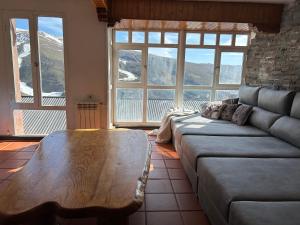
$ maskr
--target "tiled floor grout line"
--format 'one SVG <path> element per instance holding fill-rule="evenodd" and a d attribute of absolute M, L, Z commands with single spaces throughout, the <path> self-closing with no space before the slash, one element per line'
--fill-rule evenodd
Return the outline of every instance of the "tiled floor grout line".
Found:
<path fill-rule="evenodd" d="M 175 191 L 172 184 L 171 179 L 170 179 L 171 187 L 173 191 L 174 196 L 178 209 L 183 225 L 184 223 L 184 219 L 182 214 L 181 211 L 178 200 L 177 199 Z M 170 177 L 168 168 L 167 170 L 169 177 Z M 164 162 L 166 165 L 165 160 L 167 159 L 164 159 Z"/>
<path fill-rule="evenodd" d="M 148 223 L 147 220 L 147 216 L 146 201 L 146 188 L 145 186 L 144 201 L 144 212 L 143 212 L 145 217 L 144 219 L 145 225 L 149 224 Z M 148 140 L 150 143 L 151 148 L 150 163 L 151 164 L 153 149 L 153 145 L 150 141 L 149 138 Z M 149 181 L 149 178 L 148 179 Z M 146 184 L 147 186 L 147 183 Z"/>

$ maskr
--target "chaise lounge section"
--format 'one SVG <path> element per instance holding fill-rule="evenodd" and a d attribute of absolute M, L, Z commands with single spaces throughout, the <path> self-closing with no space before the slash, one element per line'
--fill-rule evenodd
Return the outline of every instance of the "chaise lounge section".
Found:
<path fill-rule="evenodd" d="M 298 216 L 293 214 L 300 210 L 300 204 L 294 204 L 300 200 L 300 94 L 292 91 L 274 90 L 266 88 L 242 86 L 239 93 L 239 103 L 253 106 L 253 111 L 249 118 L 247 126 L 239 126 L 227 121 L 205 119 L 199 115 L 172 120 L 173 142 L 194 190 L 210 220 L 213 225 L 238 225 L 297 224 L 293 222 L 287 223 L 283 220 L 287 217 L 279 217 L 276 213 L 281 206 L 283 212 L 287 211 L 292 221 L 297 221 Z M 267 213 L 261 215 L 262 210 Z M 257 210 L 256 206 L 262 209 Z"/>

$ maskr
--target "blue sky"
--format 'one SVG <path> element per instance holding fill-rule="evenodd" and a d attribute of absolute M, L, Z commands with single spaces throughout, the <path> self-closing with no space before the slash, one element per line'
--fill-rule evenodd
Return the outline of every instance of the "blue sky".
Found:
<path fill-rule="evenodd" d="M 213 49 L 203 49 L 191 48 L 187 48 L 186 50 L 185 57 L 185 61 L 187 62 L 196 63 L 213 64 L 214 64 L 215 56 L 215 50 Z"/>
<path fill-rule="evenodd" d="M 38 17 L 38 30 L 41 31 L 45 32 L 51 35 L 56 37 L 60 37 L 63 36 L 63 25 L 62 18 L 52 17 Z M 29 20 L 27 19 L 16 19 L 16 24 L 17 28 L 22 29 L 29 30 Z"/>

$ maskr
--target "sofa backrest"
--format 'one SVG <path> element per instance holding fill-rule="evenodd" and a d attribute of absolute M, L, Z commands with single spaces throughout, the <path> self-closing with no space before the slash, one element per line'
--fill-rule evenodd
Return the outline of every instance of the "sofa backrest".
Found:
<path fill-rule="evenodd" d="M 259 92 L 258 99 L 258 107 L 259 107 L 268 111 L 284 115 L 289 115 L 291 111 L 292 103 L 294 98 L 295 92 L 291 91 L 279 90 L 275 90 L 266 88 L 262 88 Z"/>
<path fill-rule="evenodd" d="M 291 112 L 290 116 L 297 119 L 300 119 L 300 92 L 298 92 L 295 96 L 293 102 L 291 110 Z"/>
<path fill-rule="evenodd" d="M 258 96 L 260 88 L 261 87 L 254 87 L 243 85 L 242 85 L 239 90 L 239 101 L 240 103 L 249 105 L 256 106 L 258 105 Z"/>
<path fill-rule="evenodd" d="M 248 120 L 249 124 L 263 130 L 267 132 L 270 132 L 270 128 L 274 123 L 274 122 L 282 116 L 281 114 L 274 113 L 263 109 L 259 107 L 253 107 L 253 111 Z"/>
<path fill-rule="evenodd" d="M 290 115 L 293 101 L 295 93 L 294 91 L 276 90 L 267 88 L 253 87 L 245 86 L 241 86 L 240 91 L 240 103 L 246 104 L 254 106 L 253 111 L 248 120 L 249 124 L 265 131 L 269 132 L 272 125 L 281 117 L 286 115 Z M 296 104 L 293 111 L 295 115 L 300 117 L 300 110 L 298 106 L 296 106 L 299 103 L 300 106 L 300 94 L 299 97 L 299 101 L 296 101 L 293 105 Z"/>
<path fill-rule="evenodd" d="M 271 126 L 270 131 L 272 135 L 277 137 L 283 140 L 300 148 L 300 120 L 291 117 L 285 116 L 284 116 L 280 118 Z"/>
<path fill-rule="evenodd" d="M 296 93 L 294 91 L 276 90 L 271 89 L 267 88 L 252 87 L 242 86 L 240 89 L 240 103 L 254 106 L 253 111 L 249 118 L 249 124 L 268 132 L 272 134 L 272 135 L 300 148 L 300 92 Z"/>

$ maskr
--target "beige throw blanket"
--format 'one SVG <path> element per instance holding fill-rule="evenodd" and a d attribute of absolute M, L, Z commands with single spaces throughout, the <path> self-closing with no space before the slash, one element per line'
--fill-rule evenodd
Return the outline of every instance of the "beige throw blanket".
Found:
<path fill-rule="evenodd" d="M 171 141 L 172 137 L 171 123 L 171 119 L 174 117 L 178 117 L 191 115 L 196 113 L 196 111 L 174 111 L 176 110 L 165 113 L 165 114 L 162 120 L 160 128 L 158 129 L 153 130 L 149 135 L 157 136 L 155 142 L 158 143 L 167 143 Z"/>

